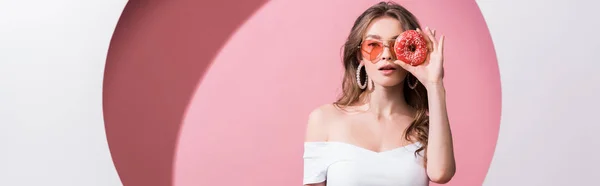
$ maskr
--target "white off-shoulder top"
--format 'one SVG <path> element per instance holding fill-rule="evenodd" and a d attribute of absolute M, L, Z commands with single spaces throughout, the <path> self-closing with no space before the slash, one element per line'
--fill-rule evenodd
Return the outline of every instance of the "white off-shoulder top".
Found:
<path fill-rule="evenodd" d="M 417 142 L 406 146 L 381 152 L 376 152 L 354 145 L 342 142 L 305 142 L 304 147 L 304 173 L 303 184 L 312 184 L 327 181 L 327 186 L 429 186 L 429 181 L 425 169 L 422 165 L 422 156 L 415 156 L 415 151 L 419 148 L 421 144 Z"/>

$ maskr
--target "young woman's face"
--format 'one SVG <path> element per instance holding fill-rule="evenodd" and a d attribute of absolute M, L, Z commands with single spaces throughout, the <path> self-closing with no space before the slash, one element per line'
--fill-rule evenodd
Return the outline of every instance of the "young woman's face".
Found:
<path fill-rule="evenodd" d="M 367 29 L 360 47 L 361 49 L 362 62 L 365 66 L 366 72 L 368 76 L 375 84 L 387 87 L 395 86 L 404 81 L 407 72 L 401 67 L 395 64 L 396 57 L 393 51 L 393 45 L 395 40 L 403 31 L 399 20 L 389 17 L 379 17 L 381 18 L 374 19 L 367 28 Z"/>

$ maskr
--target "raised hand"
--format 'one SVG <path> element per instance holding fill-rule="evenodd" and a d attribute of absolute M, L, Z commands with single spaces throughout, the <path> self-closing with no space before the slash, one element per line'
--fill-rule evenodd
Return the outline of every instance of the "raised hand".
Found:
<path fill-rule="evenodd" d="M 443 64 L 444 60 L 443 56 L 444 42 L 445 36 L 442 35 L 438 41 L 436 41 L 435 34 L 435 30 L 431 30 L 427 26 L 424 31 L 417 29 L 418 32 L 424 35 L 428 43 L 428 47 L 429 51 L 424 63 L 417 66 L 413 66 L 399 60 L 396 60 L 395 63 L 399 65 L 413 75 L 426 87 L 433 85 L 441 84 L 444 74 Z"/>

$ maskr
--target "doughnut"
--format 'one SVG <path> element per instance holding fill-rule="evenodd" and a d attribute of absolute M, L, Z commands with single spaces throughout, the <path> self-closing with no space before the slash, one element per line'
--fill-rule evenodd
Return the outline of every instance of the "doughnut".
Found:
<path fill-rule="evenodd" d="M 396 39 L 394 47 L 394 51 L 396 55 L 397 59 L 402 61 L 413 66 L 417 66 L 425 62 L 428 53 L 427 42 L 424 37 L 424 36 L 415 30 L 409 30 L 404 32 Z"/>

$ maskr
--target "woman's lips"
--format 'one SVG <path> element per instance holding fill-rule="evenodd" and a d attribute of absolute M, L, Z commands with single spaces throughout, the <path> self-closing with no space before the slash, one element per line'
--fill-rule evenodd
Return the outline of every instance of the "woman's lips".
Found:
<path fill-rule="evenodd" d="M 396 67 L 395 67 L 391 65 L 385 65 L 381 67 L 378 70 L 384 75 L 389 75 L 395 72 L 396 71 Z"/>

